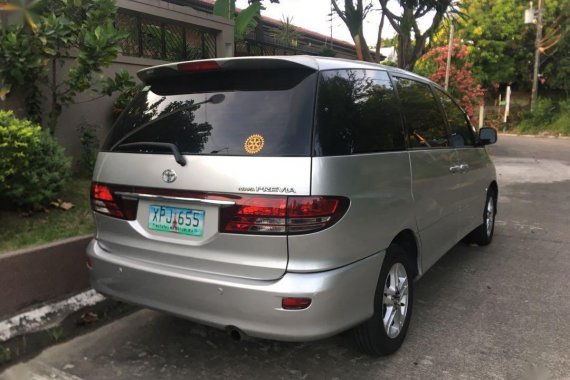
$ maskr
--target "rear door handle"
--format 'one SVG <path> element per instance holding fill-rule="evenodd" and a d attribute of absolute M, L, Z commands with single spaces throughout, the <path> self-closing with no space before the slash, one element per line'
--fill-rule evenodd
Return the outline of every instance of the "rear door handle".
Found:
<path fill-rule="evenodd" d="M 462 172 L 464 172 L 468 170 L 469 169 L 469 165 L 464 163 L 460 165 L 459 166 L 459 170 Z"/>
<path fill-rule="evenodd" d="M 460 165 L 457 165 L 449 167 L 449 171 L 452 173 L 455 173 L 459 171 L 460 169 Z"/>

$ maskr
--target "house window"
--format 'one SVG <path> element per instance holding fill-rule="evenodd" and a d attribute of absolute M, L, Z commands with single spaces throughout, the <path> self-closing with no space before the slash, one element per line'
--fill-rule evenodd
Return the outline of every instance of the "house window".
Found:
<path fill-rule="evenodd" d="M 129 34 L 119 42 L 125 56 L 131 56 L 149 58 L 168 61 L 177 61 L 212 58 L 216 58 L 216 32 L 187 24 L 181 24 L 166 20 L 151 17 L 145 14 L 123 10 L 119 10 L 116 21 L 116 28 Z"/>

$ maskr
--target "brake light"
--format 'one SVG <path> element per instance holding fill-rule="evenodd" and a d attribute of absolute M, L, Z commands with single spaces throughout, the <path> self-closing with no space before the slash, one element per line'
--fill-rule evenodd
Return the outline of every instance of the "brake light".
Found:
<path fill-rule="evenodd" d="M 118 218 L 129 220 L 133 220 L 136 218 L 137 200 L 117 198 L 114 196 L 110 185 L 93 182 L 91 186 L 91 205 L 93 211 Z"/>
<path fill-rule="evenodd" d="M 215 61 L 199 61 L 195 62 L 189 62 L 181 63 L 177 65 L 178 71 L 183 72 L 209 71 L 221 70 L 219 64 Z"/>
<path fill-rule="evenodd" d="M 331 226 L 342 217 L 348 208 L 349 200 L 343 197 L 279 197 L 257 196 L 245 196 L 236 200 L 236 206 L 221 209 L 220 220 L 220 231 L 228 233 L 267 234 L 296 234 L 314 232 Z"/>

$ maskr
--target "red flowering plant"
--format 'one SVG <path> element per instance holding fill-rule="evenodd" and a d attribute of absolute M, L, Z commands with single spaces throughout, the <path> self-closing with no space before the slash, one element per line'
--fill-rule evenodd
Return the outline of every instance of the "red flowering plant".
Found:
<path fill-rule="evenodd" d="M 468 56 L 468 47 L 460 44 L 459 40 L 455 39 L 453 45 L 450 69 L 449 72 L 449 84 L 448 91 L 461 105 L 470 117 L 473 117 L 477 104 L 481 102 L 484 95 L 485 91 L 476 81 L 471 70 L 473 64 L 467 60 Z M 440 47 L 436 47 L 430 50 L 420 58 L 416 64 L 414 71 L 419 74 L 429 78 L 444 87 L 448 50 L 448 45 Z"/>

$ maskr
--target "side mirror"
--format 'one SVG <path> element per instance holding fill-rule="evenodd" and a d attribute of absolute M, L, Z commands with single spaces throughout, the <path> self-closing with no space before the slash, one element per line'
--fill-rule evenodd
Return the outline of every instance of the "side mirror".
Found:
<path fill-rule="evenodd" d="M 493 128 L 488 127 L 484 127 L 479 130 L 479 140 L 481 145 L 486 145 L 493 144 L 497 142 L 497 131 Z"/>

